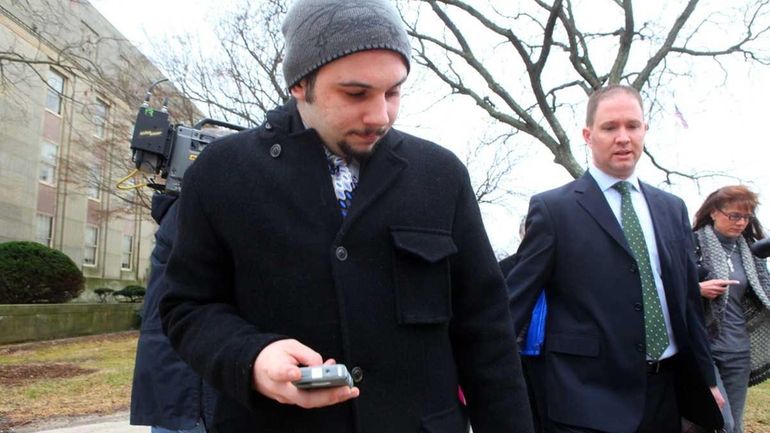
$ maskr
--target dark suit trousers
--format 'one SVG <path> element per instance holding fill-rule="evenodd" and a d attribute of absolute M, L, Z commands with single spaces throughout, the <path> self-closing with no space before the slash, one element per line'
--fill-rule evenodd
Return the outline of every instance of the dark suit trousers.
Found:
<path fill-rule="evenodd" d="M 542 433 L 546 431 L 545 426 L 547 422 L 546 404 L 545 389 L 546 391 L 545 376 L 545 362 L 544 355 L 536 356 L 521 356 L 522 370 L 528 390 L 528 394 L 533 417 L 533 422 L 536 433 Z"/>
<path fill-rule="evenodd" d="M 678 408 L 674 383 L 676 370 L 675 366 L 676 362 L 672 360 L 663 361 L 659 370 L 648 372 L 644 412 L 641 422 L 635 433 L 681 433 L 681 420 Z M 561 424 L 550 419 L 545 430 L 550 433 L 612 433 L 581 427 Z"/>

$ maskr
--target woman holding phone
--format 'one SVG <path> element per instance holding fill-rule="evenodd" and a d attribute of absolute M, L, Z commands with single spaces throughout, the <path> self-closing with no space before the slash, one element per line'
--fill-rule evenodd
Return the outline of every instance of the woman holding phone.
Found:
<path fill-rule="evenodd" d="M 723 187 L 710 194 L 697 212 L 693 229 L 695 233 L 696 252 L 701 270 L 700 290 L 704 304 L 705 320 L 722 393 L 726 400 L 723 413 L 727 433 L 743 433 L 743 415 L 748 387 L 761 382 L 770 377 L 770 347 L 766 347 L 770 337 L 770 277 L 765 259 L 761 259 L 752 254 L 749 246 L 764 236 L 762 226 L 754 216 L 758 203 L 758 196 L 744 185 Z"/>

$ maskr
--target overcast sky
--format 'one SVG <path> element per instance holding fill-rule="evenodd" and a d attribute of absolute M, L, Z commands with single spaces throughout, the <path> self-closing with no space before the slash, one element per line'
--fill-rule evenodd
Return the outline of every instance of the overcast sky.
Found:
<path fill-rule="evenodd" d="M 669 161 L 689 166 L 696 165 L 707 171 L 719 171 L 743 179 L 754 190 L 760 193 L 759 216 L 766 228 L 770 227 L 770 182 L 768 130 L 765 126 L 769 123 L 767 103 L 770 99 L 770 67 L 749 69 L 738 61 L 727 64 L 730 69 L 730 80 L 727 86 L 715 86 L 721 77 L 702 77 L 676 89 L 676 104 L 687 121 L 687 129 L 676 116 L 663 117 L 650 127 L 646 142 Z M 125 36 L 152 58 L 150 39 L 161 40 L 170 35 L 186 32 L 193 28 L 201 29 L 202 39 L 206 38 L 205 23 L 210 22 L 210 14 L 219 13 L 230 4 L 228 0 L 135 0 L 130 2 L 117 0 L 89 0 Z M 504 206 L 482 206 L 485 222 L 493 245 L 498 254 L 514 252 L 518 239 L 516 234 L 519 220 L 526 212 L 529 195 L 561 185 L 571 179 L 564 170 L 552 162 L 553 156 L 542 146 L 522 142 L 520 153 L 527 159 L 516 168 L 511 180 L 524 196 L 512 199 Z M 468 144 L 487 126 L 488 119 L 477 109 L 463 100 L 449 101 L 425 113 L 425 99 L 413 94 L 406 94 L 403 100 L 399 124 L 401 128 L 444 145 L 463 158 Z M 685 199 L 692 215 L 708 193 L 721 186 L 736 182 L 725 178 L 701 181 L 700 188 L 691 182 L 678 180 L 678 184 L 668 189 Z M 644 156 L 639 165 L 640 178 L 658 186 L 660 175 Z M 574 124 L 571 133 L 572 143 L 582 143 L 580 124 Z M 591 156 L 576 147 L 575 156 L 582 162 Z M 641 2 L 651 8 L 659 1 Z M 604 19 L 598 13 L 596 19 Z"/>

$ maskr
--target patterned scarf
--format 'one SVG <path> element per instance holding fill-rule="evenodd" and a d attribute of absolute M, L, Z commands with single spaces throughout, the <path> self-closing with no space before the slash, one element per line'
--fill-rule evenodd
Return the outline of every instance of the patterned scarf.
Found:
<path fill-rule="evenodd" d="M 742 302 L 751 344 L 751 359 L 752 369 L 750 385 L 758 384 L 770 377 L 770 272 L 768 272 L 766 260 L 753 256 L 744 237 L 740 235 L 737 247 L 741 257 L 741 264 L 747 277 L 749 288 Z M 711 225 L 707 225 L 695 232 L 698 248 L 699 264 L 709 270 L 706 280 L 713 279 L 729 279 L 730 274 L 725 257 L 725 252 Z M 724 318 L 729 292 L 710 300 L 703 297 L 703 302 L 706 327 L 712 339 L 719 335 Z"/>

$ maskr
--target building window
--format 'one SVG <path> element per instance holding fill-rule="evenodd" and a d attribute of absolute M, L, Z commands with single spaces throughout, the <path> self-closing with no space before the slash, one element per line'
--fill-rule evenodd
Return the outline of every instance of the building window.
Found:
<path fill-rule="evenodd" d="M 96 265 L 96 261 L 98 249 L 98 238 L 99 230 L 97 226 L 87 225 L 85 231 L 84 254 L 84 265 L 94 266 Z"/>
<path fill-rule="evenodd" d="M 55 184 L 56 178 L 56 171 L 58 155 L 58 145 L 46 141 L 42 143 L 40 153 L 41 163 L 39 175 L 39 180 L 49 184 Z"/>
<path fill-rule="evenodd" d="M 53 224 L 53 217 L 48 215 L 40 214 L 36 214 L 36 242 L 51 247 L 52 234 Z"/>
<path fill-rule="evenodd" d="M 123 235 L 122 253 L 121 268 L 123 270 L 131 270 L 132 266 L 133 244 L 133 236 L 129 235 Z"/>
<path fill-rule="evenodd" d="M 60 74 L 52 70 L 50 70 L 47 82 L 48 87 L 47 91 L 46 108 L 52 112 L 61 115 L 62 111 L 62 98 L 64 87 L 64 77 Z"/>
<path fill-rule="evenodd" d="M 96 137 L 103 139 L 106 137 L 106 128 L 109 112 L 109 108 L 105 102 L 97 98 L 94 110 L 93 120 L 95 127 L 95 131 L 94 133 Z"/>
<path fill-rule="evenodd" d="M 88 173 L 86 181 L 87 197 L 94 200 L 99 200 L 101 195 L 102 179 L 102 164 L 98 162 L 94 162 L 88 165 Z"/>

